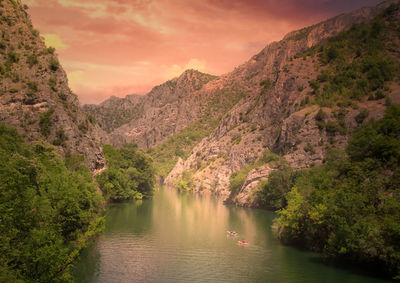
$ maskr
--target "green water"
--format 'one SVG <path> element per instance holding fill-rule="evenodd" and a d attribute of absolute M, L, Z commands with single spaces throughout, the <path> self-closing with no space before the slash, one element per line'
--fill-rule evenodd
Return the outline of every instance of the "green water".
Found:
<path fill-rule="evenodd" d="M 120 204 L 112 206 L 107 211 L 105 233 L 82 253 L 81 259 L 75 268 L 74 275 L 77 282 L 248 282 L 386 282 L 379 279 L 367 276 L 353 269 L 335 268 L 322 263 L 318 255 L 281 245 L 271 229 L 274 214 L 268 211 L 230 207 L 225 206 L 213 197 L 188 194 L 179 194 L 174 190 L 162 189 L 155 194 L 153 200 Z M 239 232 L 238 238 L 227 237 L 227 229 Z M 249 246 L 239 246 L 237 241 L 243 239 L 249 242 Z"/>

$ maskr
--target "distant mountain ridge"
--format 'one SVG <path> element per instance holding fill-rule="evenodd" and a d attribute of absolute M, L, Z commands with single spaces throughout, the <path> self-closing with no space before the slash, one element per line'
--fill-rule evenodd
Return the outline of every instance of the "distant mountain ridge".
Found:
<path fill-rule="evenodd" d="M 127 142 L 137 142 L 140 147 L 147 148 L 155 160 L 162 160 L 159 165 L 164 167 L 162 175 L 170 171 L 172 162 L 177 165 L 166 177 L 165 183 L 174 186 L 180 181 L 188 183 L 194 191 L 208 191 L 228 197 L 231 193 L 229 189 L 232 174 L 244 168 L 252 168 L 247 180 L 231 201 L 239 205 L 252 206 L 252 196 L 257 189 L 261 180 L 266 180 L 272 169 L 268 164 L 256 166 L 266 153 L 272 152 L 281 155 L 294 169 L 303 168 L 322 163 L 327 145 L 331 144 L 338 148 L 344 148 L 348 139 L 345 128 L 350 131 L 358 125 L 357 118 L 365 108 L 368 112 L 367 119 L 382 117 L 385 109 L 385 97 L 399 102 L 399 90 L 397 82 L 388 83 L 371 99 L 340 98 L 327 104 L 323 100 L 330 77 L 321 77 L 321 72 L 328 69 L 330 63 L 320 56 L 340 56 L 341 54 L 330 54 L 325 50 L 312 48 L 329 43 L 329 39 L 352 27 L 356 24 L 367 23 L 398 1 L 386 1 L 375 7 L 363 8 L 350 13 L 337 16 L 320 23 L 288 34 L 280 41 L 269 44 L 259 53 L 230 73 L 204 82 L 199 89 L 182 87 L 181 95 L 174 94 L 167 82 L 147 99 L 149 107 L 138 110 L 140 118 L 136 118 L 110 132 L 110 141 L 117 146 Z M 394 46 L 388 54 L 397 60 L 398 48 Z M 319 121 L 317 115 L 321 110 L 324 114 L 323 123 Z"/>
<path fill-rule="evenodd" d="M 153 88 L 148 94 L 142 96 L 138 95 L 128 95 L 124 98 L 111 97 L 98 105 L 83 105 L 83 109 L 97 120 L 105 131 L 124 140 L 129 139 L 120 134 L 121 131 L 112 132 L 122 126 L 132 121 L 139 120 L 147 113 L 183 98 L 186 95 L 199 89 L 204 85 L 217 77 L 211 75 L 202 73 L 194 70 L 187 70 L 178 77 L 173 79 Z M 122 144 L 119 142 L 115 142 L 116 137 L 113 143 Z M 134 125 L 129 127 L 135 127 Z"/>

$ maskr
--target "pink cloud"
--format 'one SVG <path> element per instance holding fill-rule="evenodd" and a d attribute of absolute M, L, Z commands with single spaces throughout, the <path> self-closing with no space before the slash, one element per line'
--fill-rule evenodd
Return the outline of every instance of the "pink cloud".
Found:
<path fill-rule="evenodd" d="M 35 26 L 44 34 L 58 34 L 69 48 L 57 51 L 65 69 L 69 73 L 79 71 L 84 79 L 75 81 L 70 85 L 83 102 L 98 102 L 111 95 L 123 96 L 130 93 L 146 93 L 155 85 L 169 78 L 164 74 L 175 73 L 166 71 L 175 66 L 173 70 L 179 70 L 195 59 L 204 62 L 205 71 L 219 75 L 228 72 L 254 55 L 270 42 L 281 39 L 287 32 L 318 22 L 328 17 L 363 6 L 376 4 L 379 0 L 354 0 L 350 1 L 340 0 L 280 0 L 278 5 L 275 0 L 131 0 L 35 0 L 29 11 Z"/>

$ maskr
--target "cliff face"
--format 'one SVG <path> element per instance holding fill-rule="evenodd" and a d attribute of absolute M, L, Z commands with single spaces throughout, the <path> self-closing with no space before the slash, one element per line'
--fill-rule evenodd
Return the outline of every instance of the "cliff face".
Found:
<path fill-rule="evenodd" d="M 203 85 L 215 79 L 217 77 L 192 70 L 187 70 L 180 77 L 173 79 L 153 88 L 148 94 L 143 96 L 131 95 L 121 98 L 112 97 L 99 105 L 84 105 L 83 108 L 85 112 L 91 115 L 99 122 L 103 129 L 109 133 L 108 141 L 116 146 L 120 146 L 125 143 L 136 142 L 141 148 L 148 148 L 158 144 L 164 140 L 169 136 L 178 132 L 194 120 L 198 118 L 198 111 L 191 112 L 191 103 L 195 103 L 194 98 Z"/>
<path fill-rule="evenodd" d="M 339 16 L 314 26 L 290 33 L 282 41 L 271 44 L 247 62 L 213 83 L 223 88 L 234 84 L 247 94 L 225 114 L 212 134 L 200 142 L 193 150 L 191 155 L 183 162 L 178 163 L 166 179 L 165 183 L 172 186 L 185 174 L 190 176 L 190 182 L 195 191 L 210 191 L 226 198 L 230 195 L 229 186 L 231 174 L 246 166 L 257 163 L 265 152 L 272 151 L 284 157 L 291 167 L 299 169 L 322 163 L 327 145 L 343 149 L 347 141 L 347 134 L 335 131 L 321 130 L 317 115 L 321 108 L 326 116 L 326 120 L 336 124 L 342 112 L 342 123 L 349 131 L 357 126 L 356 116 L 360 114 L 362 109 L 368 109 L 369 114 L 368 118 L 381 118 L 385 109 L 384 100 L 353 100 L 353 104 L 341 107 L 321 107 L 312 103 L 314 97 L 310 94 L 314 92 L 309 82 L 316 80 L 324 67 L 318 60 L 318 56 L 297 56 L 310 48 L 319 44 L 356 24 L 370 21 L 395 1 L 388 1 L 376 7 L 362 9 L 349 14 Z M 261 167 L 251 170 L 238 194 L 230 201 L 238 205 L 253 206 L 253 195 L 257 190 L 259 182 L 266 179 L 273 168 Z M 391 87 L 390 99 L 398 101 L 400 93 L 395 82 Z"/>
<path fill-rule="evenodd" d="M 58 147 L 61 154 L 84 154 L 88 161 L 89 168 L 93 171 L 104 169 L 105 163 L 99 138 L 104 135 L 103 131 L 99 126 L 95 125 L 93 120 L 81 110 L 77 96 L 69 90 L 67 77 L 59 63 L 54 49 L 46 47 L 37 30 L 33 28 L 29 16 L 18 1 L 4 0 L 0 2 L 1 20 L 0 24 L 2 32 L 0 42 L 0 121 L 13 126 L 29 140 L 44 139 Z"/>
<path fill-rule="evenodd" d="M 283 40 L 269 44 L 259 53 L 230 73 L 217 78 L 191 71 L 185 73 L 180 77 L 155 88 L 138 102 L 132 104 L 135 110 L 130 122 L 112 130 L 110 137 L 115 145 L 135 141 L 143 148 L 150 148 L 159 145 L 157 154 L 152 155 L 157 160 L 162 151 L 171 150 L 167 158 L 177 163 L 165 180 L 165 184 L 173 186 L 180 180 L 188 182 L 195 191 L 208 191 L 228 198 L 230 178 L 233 172 L 246 168 L 250 170 L 240 191 L 229 200 L 239 205 L 250 206 L 254 205 L 252 196 L 257 190 L 259 182 L 268 178 L 269 173 L 275 168 L 269 165 L 257 165 L 264 156 L 272 152 L 284 157 L 288 164 L 296 169 L 322 164 L 327 146 L 343 149 L 347 142 L 347 133 L 357 126 L 361 118 L 367 112 L 367 119 L 382 117 L 385 109 L 385 99 L 376 94 L 377 99 L 349 99 L 343 102 L 336 101 L 331 105 L 325 105 L 318 100 L 323 88 L 327 87 L 326 78 L 319 78 L 320 73 L 328 69 L 327 64 L 321 62 L 317 51 L 311 48 L 327 43 L 329 38 L 335 36 L 357 24 L 369 22 L 398 0 L 385 2 L 375 7 L 365 8 L 333 18 L 319 24 L 289 33 Z M 393 101 L 399 101 L 400 94 L 398 84 L 394 82 L 385 88 L 385 95 L 390 97 Z M 205 137 L 187 152 L 179 152 L 183 145 L 190 144 L 197 137 Z M 391 56 L 398 60 L 397 40 L 391 48 Z"/>
<path fill-rule="evenodd" d="M 138 119 L 142 115 L 143 111 L 141 107 L 141 103 L 144 97 L 140 95 L 129 95 L 124 98 L 119 98 L 114 96 L 110 98 L 98 105 L 91 104 L 83 105 L 82 107 L 85 112 L 93 117 L 105 132 L 110 133 L 115 129 L 129 122 L 133 119 Z"/>

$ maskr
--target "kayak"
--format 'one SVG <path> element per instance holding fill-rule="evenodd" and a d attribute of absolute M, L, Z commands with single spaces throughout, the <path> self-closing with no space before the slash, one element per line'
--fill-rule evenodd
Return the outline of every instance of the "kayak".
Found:
<path fill-rule="evenodd" d="M 238 244 L 242 246 L 247 246 L 248 244 L 248 242 L 246 241 L 238 241 Z"/>
<path fill-rule="evenodd" d="M 238 233 L 233 231 L 227 231 L 227 234 L 230 236 L 237 236 Z"/>

